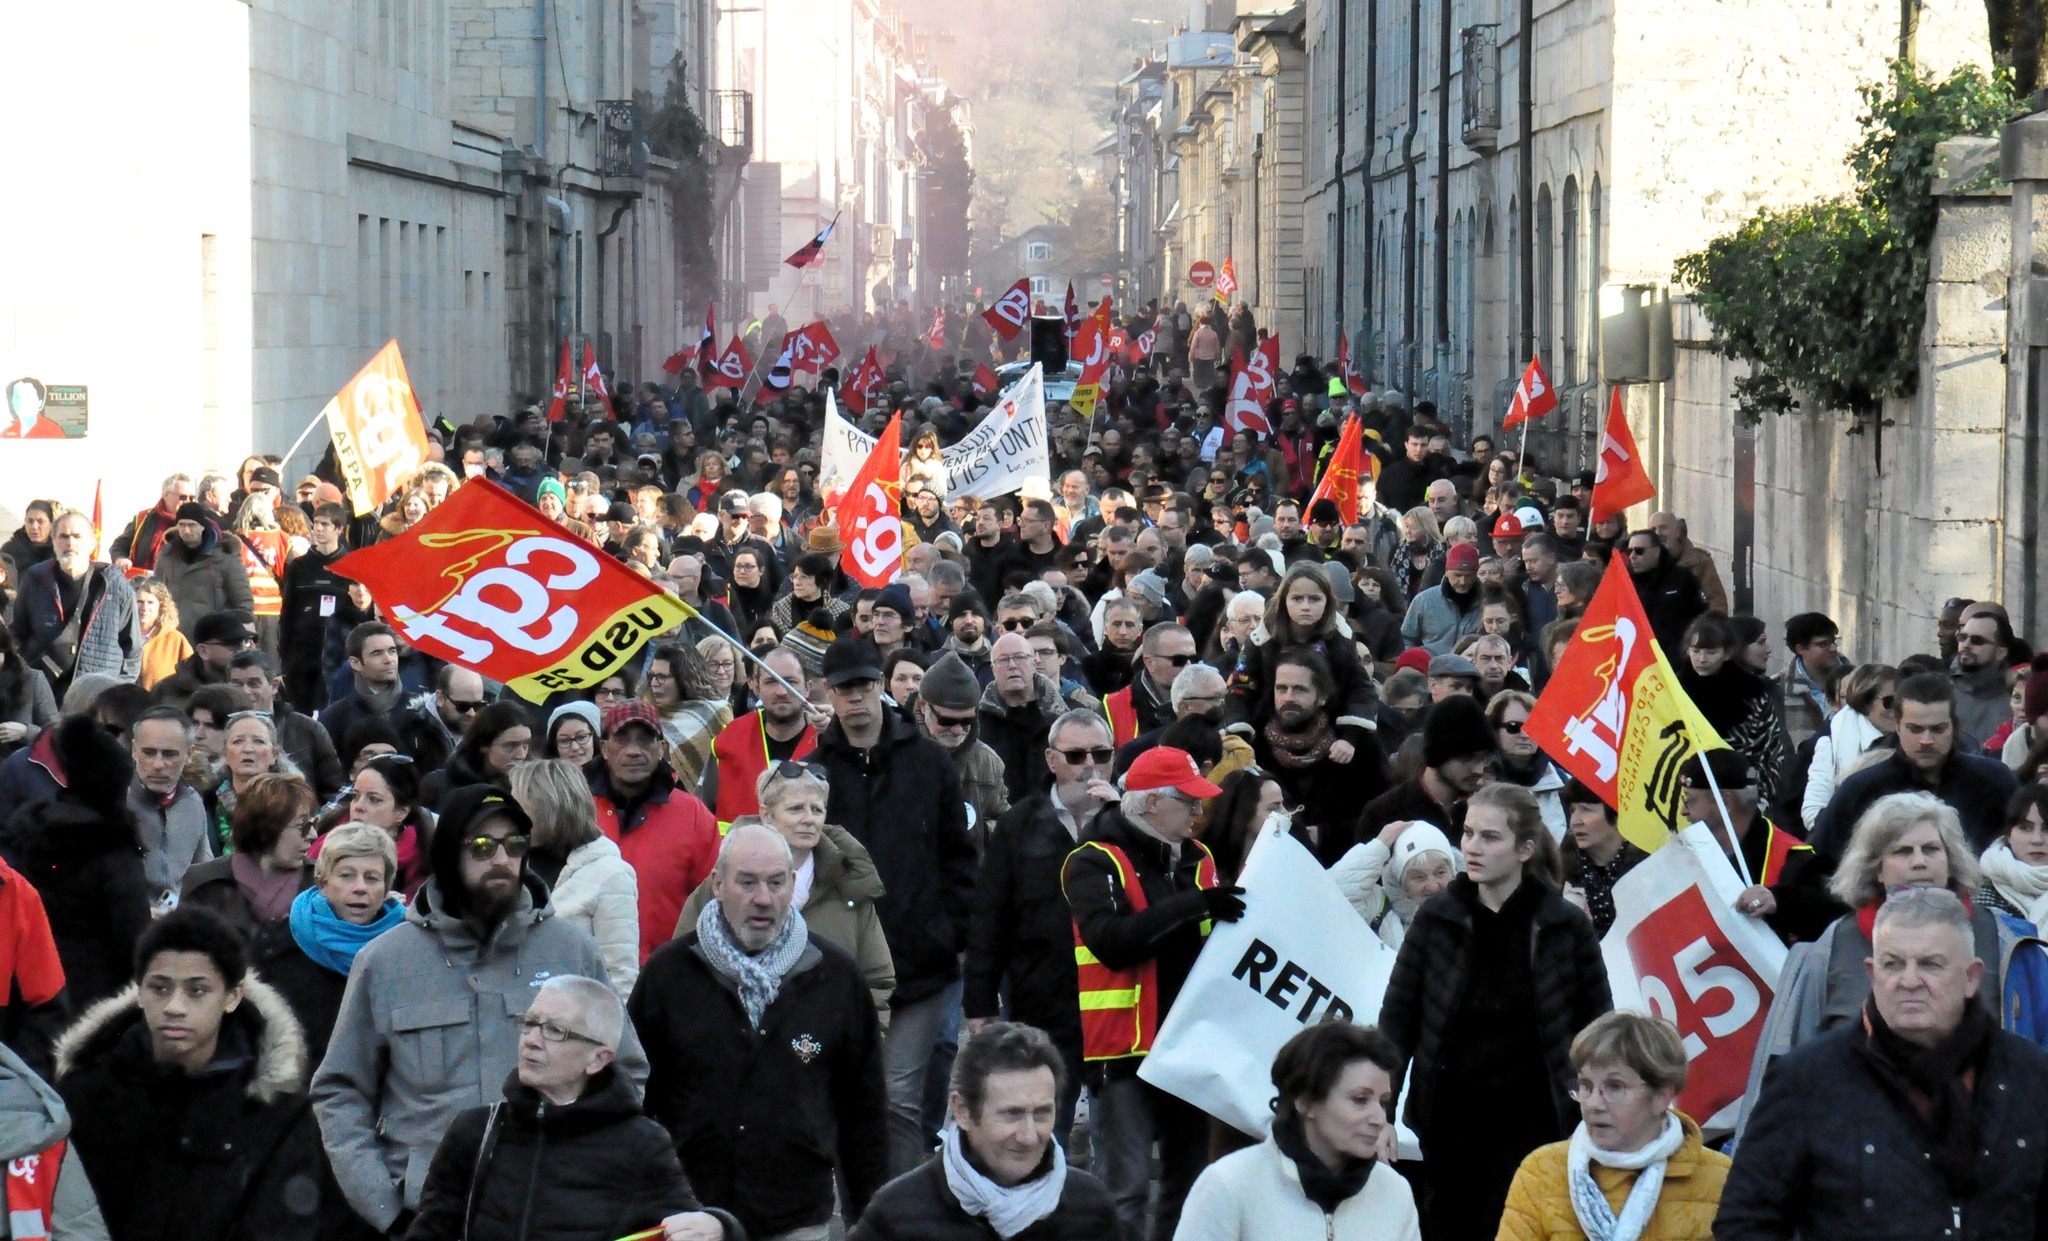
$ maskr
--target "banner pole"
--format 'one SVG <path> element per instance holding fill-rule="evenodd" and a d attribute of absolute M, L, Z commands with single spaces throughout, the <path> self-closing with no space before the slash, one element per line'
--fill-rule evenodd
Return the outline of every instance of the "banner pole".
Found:
<path fill-rule="evenodd" d="M 1735 863 L 1746 888 L 1755 885 L 1742 852 L 1741 843 L 1736 837 L 1732 821 L 1723 793 L 1713 772 L 1706 751 L 1695 750 L 1695 754 L 1700 758 L 1701 766 L 1722 817 L 1723 825 L 1733 849 Z"/>
<path fill-rule="evenodd" d="M 325 408 L 313 419 L 285 453 L 283 459 L 288 466 L 291 459 L 312 433 L 314 429 L 326 419 Z"/>
<path fill-rule="evenodd" d="M 769 666 L 743 643 L 726 635 L 720 635 L 726 637 L 739 652 L 742 658 L 759 668 L 775 681 L 794 694 L 807 705 L 805 709 L 809 710 L 809 700 L 804 689 L 792 683 Z"/>

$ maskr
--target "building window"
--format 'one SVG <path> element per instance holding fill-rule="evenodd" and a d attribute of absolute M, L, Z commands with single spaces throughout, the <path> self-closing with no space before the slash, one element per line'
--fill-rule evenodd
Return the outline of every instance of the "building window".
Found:
<path fill-rule="evenodd" d="M 1556 342 L 1555 321 L 1555 280 L 1553 208 L 1551 195 L 1547 185 L 1539 188 L 1534 217 L 1534 276 L 1536 347 L 1539 354 L 1552 352 Z"/>
<path fill-rule="evenodd" d="M 1052 248 L 1049 242 L 1031 242 L 1026 244 L 1026 251 L 1025 258 L 1027 262 L 1050 262 L 1052 257 Z"/>
<path fill-rule="evenodd" d="M 1030 289 L 1032 297 L 1036 300 L 1049 299 L 1052 295 L 1052 278 L 1043 276 L 1032 276 L 1030 280 Z"/>
<path fill-rule="evenodd" d="M 1578 185 L 1575 178 L 1568 177 L 1563 189 L 1561 227 L 1562 310 L 1562 369 L 1560 382 L 1569 385 L 1580 381 L 1579 352 L 1581 315 L 1578 224 L 1580 207 Z"/>
<path fill-rule="evenodd" d="M 1587 206 L 1589 221 L 1589 237 L 1587 251 L 1588 277 L 1585 290 L 1587 333 L 1586 353 L 1589 378 L 1597 380 L 1600 336 L 1599 291 L 1604 278 L 1602 250 L 1603 246 L 1601 184 L 1599 175 L 1595 173 L 1590 184 Z"/>

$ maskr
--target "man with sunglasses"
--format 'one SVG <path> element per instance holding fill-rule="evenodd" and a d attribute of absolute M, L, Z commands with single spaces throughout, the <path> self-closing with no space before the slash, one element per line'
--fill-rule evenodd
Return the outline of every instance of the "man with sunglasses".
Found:
<path fill-rule="evenodd" d="M 1052 788 L 1034 792 L 1013 806 L 996 825 L 983 857 L 966 952 L 962 1011 L 970 1034 L 1000 1016 L 1006 978 L 1010 1018 L 1046 1030 L 1066 1063 L 1054 1134 L 1063 1146 L 1073 1125 L 1083 1066 L 1071 913 L 1061 886 L 1062 867 L 1098 811 L 1118 799 L 1117 789 L 1108 782 L 1113 754 L 1108 727 L 1099 713 L 1075 708 L 1058 717 L 1050 729 L 1041 760 L 1052 775 Z"/>
<path fill-rule="evenodd" d="M 1956 653 L 1953 660 L 1951 680 L 1954 687 L 1960 746 L 1965 753 L 1984 754 L 1985 744 L 2012 716 L 2007 678 L 2013 634 L 1998 605 L 1978 603 L 1965 610 L 1958 629 Z"/>
<path fill-rule="evenodd" d="M 1653 530 L 1644 529 L 1629 533 L 1624 546 L 1630 576 L 1646 617 L 1668 660 L 1680 667 L 1685 659 L 1684 633 L 1692 621 L 1709 610 L 1708 598 L 1695 575 L 1674 559 Z"/>
<path fill-rule="evenodd" d="M 449 792 L 428 848 L 431 875 L 408 910 L 404 924 L 381 935 L 357 953 L 326 1055 L 313 1076 L 310 1092 L 336 1180 L 353 1209 L 377 1232 L 401 1237 L 419 1203 L 431 1159 L 458 1114 L 494 1100 L 521 1060 L 519 1016 L 532 1005 L 536 985 L 552 975 L 607 976 L 599 947 L 587 932 L 552 914 L 547 886 L 525 870 L 534 827 L 525 809 L 493 785 L 466 785 Z M 646 1079 L 646 1060 L 630 1024 L 617 1042 L 618 1064 L 637 1086 Z"/>
<path fill-rule="evenodd" d="M 1178 622 L 1162 622 L 1147 629 L 1140 644 L 1138 666 L 1130 683 L 1105 697 L 1104 708 L 1116 744 L 1120 745 L 1171 722 L 1170 687 L 1180 670 L 1196 659 L 1197 649 L 1192 632 Z"/>
<path fill-rule="evenodd" d="M 453 664 L 443 664 L 436 672 L 433 692 L 414 696 L 395 722 L 406 747 L 425 772 L 443 767 L 454 752 L 473 717 L 491 702 L 481 675 Z"/>
<path fill-rule="evenodd" d="M 951 755 L 968 812 L 969 829 L 978 852 L 996 821 L 1011 805 L 1002 757 L 981 739 L 977 708 L 985 689 L 959 655 L 949 652 L 941 655 L 927 671 L 914 697 L 904 707 L 922 733 Z"/>

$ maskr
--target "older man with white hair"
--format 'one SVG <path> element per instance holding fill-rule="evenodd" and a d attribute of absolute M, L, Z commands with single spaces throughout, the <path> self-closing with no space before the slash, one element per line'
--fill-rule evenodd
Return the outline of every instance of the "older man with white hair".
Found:
<path fill-rule="evenodd" d="M 609 985 L 586 976 L 559 974 L 542 981 L 522 1016 L 518 1065 L 499 1102 L 457 1115 L 429 1166 L 419 1211 L 406 1235 L 425 1241 L 608 1241 L 616 1235 L 660 1226 L 667 1241 L 722 1241 L 740 1234 L 737 1219 L 722 1211 L 704 1211 L 696 1200 L 666 1130 L 643 1114 L 634 1085 L 613 1065 L 626 1022 L 623 1007 Z"/>
<path fill-rule="evenodd" d="M 1128 1237 L 1172 1237 L 1182 1201 L 1204 1162 L 1208 1122 L 1199 1110 L 1143 1081 L 1136 1075 L 1174 1001 L 1215 921 L 1234 921 L 1244 913 L 1243 888 L 1222 885 L 1210 850 L 1193 836 L 1201 801 L 1221 792 L 1201 775 L 1188 751 L 1161 745 L 1140 756 L 1124 778 L 1121 801 L 1100 811 L 1063 867 L 1062 886 L 1073 914 L 1085 1074 L 1098 1118 L 1100 1170 L 1114 1197 Z M 1145 1228 L 1154 1140 L 1162 1149 L 1157 1228 Z"/>
<path fill-rule="evenodd" d="M 736 1215 L 752 1237 L 792 1241 L 824 1241 L 834 1207 L 834 1170 L 847 1187 L 841 1213 L 852 1223 L 885 1178 L 887 1105 L 878 1018 L 864 975 L 850 956 L 811 932 L 793 903 L 796 876 L 789 844 L 774 828 L 752 822 L 735 827 L 724 841 L 711 879 L 712 895 L 692 930 L 654 952 L 643 968 L 628 1007 L 649 1059 L 647 1111 L 666 1126 L 701 1198 Z"/>
<path fill-rule="evenodd" d="M 23 572 L 11 626 L 23 666 L 43 671 L 59 701 L 75 677 L 98 672 L 132 682 L 140 672 L 143 643 L 137 623 L 134 593 L 123 574 L 112 566 L 93 562 L 92 553 L 95 536 L 90 520 L 74 510 L 58 516 L 51 530 L 53 557 Z"/>

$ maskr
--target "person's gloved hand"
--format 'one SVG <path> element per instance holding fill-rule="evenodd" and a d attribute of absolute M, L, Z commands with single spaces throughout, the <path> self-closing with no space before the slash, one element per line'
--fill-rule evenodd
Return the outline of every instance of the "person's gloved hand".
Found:
<path fill-rule="evenodd" d="M 1234 922 L 1241 918 L 1247 908 L 1244 899 L 1245 890 L 1241 886 L 1232 885 L 1203 889 L 1201 893 L 1207 908 L 1207 916 L 1212 920 L 1224 922 Z"/>

